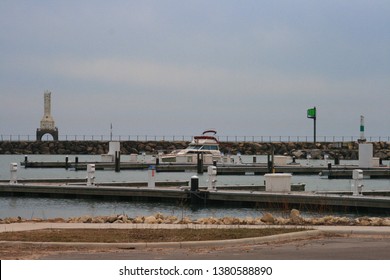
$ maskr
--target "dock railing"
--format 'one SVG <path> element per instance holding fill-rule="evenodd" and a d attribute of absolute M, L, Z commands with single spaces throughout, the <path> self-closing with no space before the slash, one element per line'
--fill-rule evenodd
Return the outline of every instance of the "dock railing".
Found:
<path fill-rule="evenodd" d="M 166 141 L 170 142 L 181 141 L 191 141 L 194 136 L 186 135 L 111 135 L 59 135 L 59 140 L 62 141 L 146 141 Z M 220 142 L 261 142 L 265 143 L 286 142 L 313 142 L 313 136 L 245 136 L 223 135 L 217 137 Z M 316 141 L 319 142 L 331 142 L 335 143 L 340 142 L 357 142 L 360 136 L 317 136 Z M 0 141 L 36 141 L 36 135 L 10 135 L 0 134 Z M 390 142 L 390 136 L 370 136 L 365 139 L 369 142 Z M 49 135 L 44 135 L 42 139 L 44 141 L 49 141 L 54 139 Z"/>

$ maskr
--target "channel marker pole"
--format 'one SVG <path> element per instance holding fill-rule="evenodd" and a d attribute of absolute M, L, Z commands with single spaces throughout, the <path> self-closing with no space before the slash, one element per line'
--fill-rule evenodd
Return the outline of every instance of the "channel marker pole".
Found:
<path fill-rule="evenodd" d="M 316 107 L 314 107 L 307 110 L 307 118 L 309 118 L 313 119 L 314 123 L 314 144 L 316 144 Z"/>

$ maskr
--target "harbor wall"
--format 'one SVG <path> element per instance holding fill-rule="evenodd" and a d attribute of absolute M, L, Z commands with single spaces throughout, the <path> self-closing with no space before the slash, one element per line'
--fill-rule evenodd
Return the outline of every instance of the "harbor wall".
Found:
<path fill-rule="evenodd" d="M 283 155 L 294 156 L 298 159 L 305 159 L 309 153 L 312 159 L 320 159 L 326 154 L 331 159 L 335 158 L 353 160 L 358 159 L 358 143 L 354 142 L 344 142 L 340 143 L 328 142 L 315 143 L 301 142 L 276 142 L 270 143 L 260 142 L 222 142 L 219 147 L 223 153 L 235 155 L 239 153 L 243 155 L 265 155 L 273 153 L 276 155 Z M 107 154 L 109 147 L 109 141 L 0 141 L 0 154 L 54 154 L 52 155 L 61 154 L 67 155 L 74 154 L 87 154 L 94 155 Z M 121 154 L 140 154 L 138 153 L 155 154 L 161 152 L 167 153 L 176 149 L 183 149 L 190 143 L 183 141 L 172 142 L 166 141 L 149 141 L 145 142 L 137 141 L 121 141 Z M 384 160 L 390 160 L 390 142 L 373 142 L 374 156 Z"/>

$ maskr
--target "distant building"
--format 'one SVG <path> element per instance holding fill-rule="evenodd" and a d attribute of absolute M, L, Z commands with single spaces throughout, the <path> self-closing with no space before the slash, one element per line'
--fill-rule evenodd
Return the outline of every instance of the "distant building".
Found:
<path fill-rule="evenodd" d="M 57 140 L 58 142 L 58 129 L 59 128 L 55 127 L 55 122 L 51 114 L 51 92 L 49 91 L 45 91 L 44 94 L 44 115 L 41 121 L 40 122 L 40 128 L 38 128 L 36 133 L 37 139 L 37 141 L 41 141 L 43 136 L 46 134 L 50 134 L 56 142 Z"/>

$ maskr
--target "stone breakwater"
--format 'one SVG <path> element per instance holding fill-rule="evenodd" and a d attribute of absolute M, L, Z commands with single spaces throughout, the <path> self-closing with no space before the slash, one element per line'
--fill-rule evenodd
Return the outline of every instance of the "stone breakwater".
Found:
<path fill-rule="evenodd" d="M 4 224 L 30 222 L 38 223 L 42 222 L 61 223 L 120 223 L 143 224 L 190 224 L 213 225 L 298 225 L 302 226 L 319 225 L 335 225 L 358 226 L 390 226 L 390 218 L 372 217 L 365 217 L 353 218 L 333 216 L 328 216 L 308 218 L 302 217 L 299 210 L 292 209 L 287 217 L 276 217 L 269 213 L 266 213 L 258 217 L 249 217 L 245 218 L 229 217 L 216 218 L 214 217 L 200 218 L 193 220 L 188 217 L 179 218 L 175 216 L 164 215 L 161 213 L 149 216 L 144 216 L 130 217 L 124 214 L 107 216 L 88 216 L 74 217 L 66 219 L 61 218 L 47 219 L 35 219 L 27 220 L 20 217 L 13 217 L 0 219 L 0 224 Z"/>
<path fill-rule="evenodd" d="M 325 142 L 321 143 L 291 142 L 264 143 L 255 142 L 222 142 L 219 147 L 223 153 L 235 155 L 239 153 L 243 155 L 265 155 L 269 154 L 273 151 L 275 155 L 282 155 L 293 156 L 299 159 L 305 159 L 309 153 L 312 159 L 320 159 L 326 154 L 331 159 L 337 158 L 342 159 L 354 160 L 358 159 L 358 143 L 354 142 L 333 143 Z M 41 154 L 54 155 L 58 154 L 71 155 L 81 154 L 97 155 L 104 154 L 108 152 L 109 143 L 104 141 L 0 141 L 0 154 Z M 146 142 L 134 141 L 121 141 L 121 154 L 138 154 L 143 153 L 156 155 L 160 152 L 167 153 L 177 149 L 184 149 L 190 142 L 181 141 L 172 142 L 166 141 L 150 141 Z M 374 156 L 386 160 L 390 160 L 390 142 L 373 142 Z"/>

